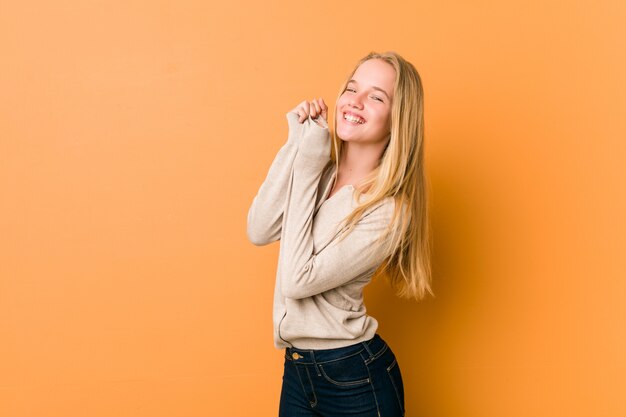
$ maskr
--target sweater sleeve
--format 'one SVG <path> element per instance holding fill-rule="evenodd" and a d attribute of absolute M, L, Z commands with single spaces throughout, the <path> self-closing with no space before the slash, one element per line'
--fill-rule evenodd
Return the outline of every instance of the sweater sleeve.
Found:
<path fill-rule="evenodd" d="M 302 133 L 303 126 L 299 123 L 295 114 L 290 112 L 286 116 L 288 121 L 289 131 L 287 141 L 280 149 L 274 159 L 264 180 L 252 202 L 247 215 L 247 235 L 250 242 L 258 246 L 266 245 L 280 239 L 283 213 L 287 195 L 287 189 L 293 167 L 293 163 L 299 147 L 299 139 Z"/>
<path fill-rule="evenodd" d="M 300 150 L 296 156 L 292 173 L 288 199 L 286 204 L 281 242 L 281 290 L 284 297 L 295 299 L 306 298 L 343 285 L 370 270 L 377 268 L 386 256 L 381 247 L 376 245 L 376 241 L 389 225 L 393 211 L 393 200 L 386 200 L 389 204 L 382 204 L 365 214 L 358 222 L 353 230 L 340 242 L 334 241 L 315 255 L 312 231 L 314 210 L 322 169 L 329 159 L 330 146 L 327 129 L 320 128 L 313 121 L 307 120 L 301 140 Z"/>

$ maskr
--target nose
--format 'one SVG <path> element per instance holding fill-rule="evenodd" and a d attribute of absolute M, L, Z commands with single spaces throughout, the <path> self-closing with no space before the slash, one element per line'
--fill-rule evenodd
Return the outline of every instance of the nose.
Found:
<path fill-rule="evenodd" d="M 362 101 L 362 97 L 360 93 L 356 93 L 351 96 L 350 102 L 349 102 L 351 107 L 353 107 L 361 109 L 363 108 Z"/>

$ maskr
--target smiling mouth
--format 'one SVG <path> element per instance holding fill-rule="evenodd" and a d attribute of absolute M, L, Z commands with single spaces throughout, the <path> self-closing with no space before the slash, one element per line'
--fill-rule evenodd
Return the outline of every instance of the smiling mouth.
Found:
<path fill-rule="evenodd" d="M 365 123 L 365 120 L 357 116 L 356 116 L 349 114 L 344 113 L 343 118 L 345 120 L 349 122 L 357 124 L 361 124 Z"/>

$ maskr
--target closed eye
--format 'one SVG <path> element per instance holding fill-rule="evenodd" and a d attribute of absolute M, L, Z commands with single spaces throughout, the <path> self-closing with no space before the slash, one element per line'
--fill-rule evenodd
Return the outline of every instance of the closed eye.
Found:
<path fill-rule="evenodd" d="M 378 101 L 384 103 L 384 101 L 381 97 L 373 95 L 372 98 L 373 99 Z M 353 93 L 356 93 L 356 91 L 355 89 L 350 87 L 346 87 L 345 91 Z"/>

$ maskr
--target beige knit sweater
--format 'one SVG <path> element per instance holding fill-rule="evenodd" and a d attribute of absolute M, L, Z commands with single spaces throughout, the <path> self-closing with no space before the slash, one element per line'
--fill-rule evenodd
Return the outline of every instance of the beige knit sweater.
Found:
<path fill-rule="evenodd" d="M 328 128 L 320 126 L 309 117 L 301 124 L 296 113 L 288 112 L 287 119 L 289 128 L 288 139 L 278 152 L 263 183 L 249 208 L 247 219 L 247 236 L 252 243 L 259 246 L 280 240 L 280 246 L 273 305 L 274 341 L 276 348 L 293 347 L 307 349 L 324 349 L 342 347 L 370 339 L 376 332 L 378 325 L 377 320 L 367 314 L 363 302 L 363 288 L 370 282 L 374 272 L 387 255 L 375 241 L 389 224 L 394 208 L 394 200 L 389 198 L 366 212 L 348 236 L 338 244 L 339 224 L 357 205 L 353 185 L 345 185 L 327 200 L 336 176 L 334 163 L 330 159 L 331 142 Z"/>

